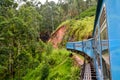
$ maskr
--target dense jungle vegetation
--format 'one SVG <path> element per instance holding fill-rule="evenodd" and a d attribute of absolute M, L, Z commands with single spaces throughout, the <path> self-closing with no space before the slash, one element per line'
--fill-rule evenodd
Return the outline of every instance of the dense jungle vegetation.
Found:
<path fill-rule="evenodd" d="M 75 65 L 73 60 L 70 56 L 71 52 L 68 51 L 64 48 L 67 41 L 73 41 L 82 40 L 90 37 L 91 35 L 94 20 L 95 10 L 97 0 L 58 0 L 58 3 L 53 2 L 55 1 L 51 1 L 45 0 L 47 1 L 43 4 L 38 0 L 0 0 L 0 80 L 79 80 L 80 69 L 79 67 Z M 61 25 L 66 25 L 68 31 L 64 37 L 64 38 L 60 45 L 61 47 L 57 49 L 53 48 L 51 44 L 46 41 L 49 39 L 51 33 L 57 29 L 57 28 L 63 26 Z"/>

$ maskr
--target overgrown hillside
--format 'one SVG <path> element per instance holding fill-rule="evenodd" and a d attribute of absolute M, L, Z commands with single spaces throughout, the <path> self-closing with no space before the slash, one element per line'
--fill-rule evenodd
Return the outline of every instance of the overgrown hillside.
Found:
<path fill-rule="evenodd" d="M 54 47 L 58 47 L 60 45 L 66 46 L 64 45 L 69 41 L 78 41 L 86 39 L 91 38 L 92 34 L 94 20 L 94 16 L 91 17 L 87 17 L 80 20 L 68 20 L 62 23 L 57 30 L 53 33 L 51 39 L 50 37 L 49 42 L 51 42 L 52 43 Z"/>
<path fill-rule="evenodd" d="M 88 17 L 84 18 L 81 20 L 70 20 L 66 22 L 68 23 L 65 23 L 69 25 L 67 25 L 66 26 L 67 30 L 61 43 L 64 47 L 66 43 L 66 42 L 70 41 L 68 42 L 76 41 L 80 41 L 86 39 L 91 38 L 92 34 L 94 20 L 94 16 L 92 17 Z"/>
<path fill-rule="evenodd" d="M 65 49 L 55 49 L 49 44 L 47 45 L 41 42 L 40 45 L 41 43 L 43 51 L 40 55 L 42 56 L 36 55 L 35 62 L 34 64 L 36 64 L 36 68 L 35 66 L 34 69 L 28 69 L 27 74 L 25 76 L 24 75 L 22 79 L 25 80 L 78 80 L 79 78 L 80 69 L 77 65 L 76 67 L 73 62 L 74 62 L 70 56 L 69 58 L 70 53 L 71 52 L 69 52 Z M 38 63 L 39 59 L 38 61 L 38 57 L 40 57 L 40 63 Z"/>
<path fill-rule="evenodd" d="M 78 20 L 75 19 L 67 20 L 61 23 L 58 27 L 53 33 L 50 39 L 50 42 L 52 42 L 52 44 L 56 46 L 56 45 L 59 46 L 65 46 L 65 44 L 69 41 L 78 41 L 86 39 L 91 38 L 92 34 L 93 26 L 94 22 L 95 8 L 94 6 L 86 10 L 80 14 L 80 19 Z M 59 41 L 58 37 L 62 36 L 61 35 L 63 36 L 61 41 L 60 39 Z M 62 33 L 63 32 L 60 36 L 59 34 L 58 36 L 60 29 Z M 63 28 L 64 26 L 64 30 L 62 30 Z"/>

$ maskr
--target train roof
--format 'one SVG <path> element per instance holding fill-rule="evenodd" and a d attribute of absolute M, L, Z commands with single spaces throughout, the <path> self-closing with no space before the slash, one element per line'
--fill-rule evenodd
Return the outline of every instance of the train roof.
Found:
<path fill-rule="evenodd" d="M 103 1 L 104 0 L 98 0 L 96 13 L 94 24 L 94 27 L 92 36 L 94 36 L 95 28 L 97 24 L 97 23 L 100 13 Z"/>

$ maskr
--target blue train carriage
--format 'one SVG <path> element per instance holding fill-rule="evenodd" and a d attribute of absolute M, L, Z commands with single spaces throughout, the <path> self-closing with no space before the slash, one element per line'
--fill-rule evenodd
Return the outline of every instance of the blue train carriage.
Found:
<path fill-rule="evenodd" d="M 87 56 L 89 57 L 93 57 L 93 53 L 92 55 L 93 51 L 92 46 L 92 40 L 94 39 L 91 39 L 82 41 L 72 42 L 68 42 L 66 46 L 67 49 L 70 50 L 78 51 L 86 53 Z"/>
<path fill-rule="evenodd" d="M 119 34 L 120 26 L 119 21 L 120 23 L 120 4 L 119 6 L 120 0 L 98 0 L 98 4 L 97 8 L 95 21 L 93 35 L 93 39 L 85 40 L 86 41 L 72 42 L 68 42 L 66 48 L 67 46 L 67 49 L 75 50 L 85 52 L 85 54 L 86 54 L 93 59 L 94 65 L 96 69 L 97 76 L 97 80 L 120 80 L 120 58 L 119 60 L 120 54 L 120 38 Z"/>
<path fill-rule="evenodd" d="M 120 0 L 98 0 L 97 12 L 96 15 L 93 34 L 94 39 L 94 43 L 93 47 L 95 48 L 94 50 L 95 54 L 94 61 L 96 58 L 97 62 L 95 64 L 95 60 L 94 62 L 97 69 L 98 66 L 100 70 L 99 72 L 96 68 L 98 76 L 98 80 L 120 80 L 120 34 L 119 36 L 120 28 Z M 100 46 L 102 47 L 99 47 Z"/>

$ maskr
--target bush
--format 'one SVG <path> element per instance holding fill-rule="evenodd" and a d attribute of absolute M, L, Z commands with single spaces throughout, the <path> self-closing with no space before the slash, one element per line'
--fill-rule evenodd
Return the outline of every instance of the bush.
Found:
<path fill-rule="evenodd" d="M 89 8 L 81 13 L 80 14 L 78 17 L 77 15 L 75 19 L 82 19 L 82 18 L 94 16 L 96 12 L 96 6 L 93 6 Z"/>
<path fill-rule="evenodd" d="M 80 67 L 77 67 L 75 66 L 71 68 L 71 79 L 69 80 L 80 80 Z"/>

